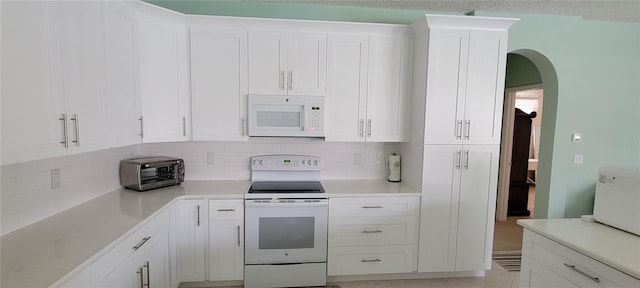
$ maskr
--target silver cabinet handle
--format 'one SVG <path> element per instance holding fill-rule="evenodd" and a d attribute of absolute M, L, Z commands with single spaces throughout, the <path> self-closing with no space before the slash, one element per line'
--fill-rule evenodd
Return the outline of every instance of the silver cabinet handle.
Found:
<path fill-rule="evenodd" d="M 377 205 L 373 206 L 362 206 L 361 208 L 369 209 L 376 208 L 384 208 L 384 207 L 380 205 Z"/>
<path fill-rule="evenodd" d="M 149 261 L 146 261 L 145 265 L 143 265 L 144 269 L 145 267 L 147 271 L 146 278 L 147 282 L 145 286 L 144 284 L 143 287 L 146 287 L 151 288 L 150 283 L 150 266 Z"/>
<path fill-rule="evenodd" d="M 462 120 L 457 120 L 456 122 L 455 133 L 456 139 L 459 139 L 459 141 L 462 137 L 462 128 L 463 130 L 462 124 Z"/>
<path fill-rule="evenodd" d="M 67 116 L 66 114 L 62 114 L 60 118 L 58 120 L 62 121 L 63 125 L 63 141 L 59 142 L 62 144 L 63 144 L 64 148 L 67 148 L 68 146 L 68 131 L 67 120 Z"/>
<path fill-rule="evenodd" d="M 142 139 L 144 136 L 143 116 L 139 116 L 141 117 L 138 119 L 140 122 L 140 133 L 139 135 Z"/>
<path fill-rule="evenodd" d="M 364 136 L 364 119 L 359 119 L 359 135 L 362 139 Z"/>
<path fill-rule="evenodd" d="M 144 287 L 144 280 L 143 273 L 143 269 L 141 266 L 137 271 L 136 273 L 139 275 L 140 286 L 141 288 Z"/>
<path fill-rule="evenodd" d="M 186 137 L 187 135 L 187 130 L 186 132 L 187 127 L 186 122 L 186 117 L 182 117 L 183 127 L 183 136 Z"/>
<path fill-rule="evenodd" d="M 465 139 L 467 139 L 468 140 L 470 136 L 470 120 L 465 120 Z"/>
<path fill-rule="evenodd" d="M 460 170 L 461 166 L 461 150 L 457 150 L 456 153 L 456 159 L 455 161 L 456 165 L 456 169 L 459 170 Z"/>
<path fill-rule="evenodd" d="M 362 233 L 366 234 L 377 233 L 381 233 L 384 231 L 377 229 L 375 230 L 363 230 Z"/>
<path fill-rule="evenodd" d="M 281 90 L 282 90 L 286 89 L 283 87 L 285 86 L 284 81 L 284 70 L 280 70 L 279 79 L 279 86 Z"/>
<path fill-rule="evenodd" d="M 232 208 L 220 208 L 222 209 L 217 209 L 217 211 L 222 212 L 232 212 L 236 210 Z"/>
<path fill-rule="evenodd" d="M 69 120 L 74 121 L 75 135 L 75 140 L 71 141 L 77 146 L 80 146 L 79 135 L 79 116 L 76 112 L 71 119 Z"/>
<path fill-rule="evenodd" d="M 597 277 L 592 276 L 583 271 L 582 271 L 575 266 L 576 265 L 571 265 L 567 263 L 563 263 L 564 265 L 565 266 L 588 278 L 597 283 L 601 282 L 599 281 L 601 280 Z"/>
<path fill-rule="evenodd" d="M 465 163 L 464 167 L 466 171 L 467 170 L 469 169 L 469 150 L 466 150 L 465 153 Z"/>
<path fill-rule="evenodd" d="M 367 137 L 371 137 L 372 131 L 371 133 L 372 129 L 372 121 L 371 119 L 367 119 Z"/>
<path fill-rule="evenodd" d="M 197 227 L 201 226 L 200 225 L 200 205 L 197 205 Z"/>
<path fill-rule="evenodd" d="M 144 238 L 132 248 L 135 250 L 137 250 L 143 246 L 143 245 L 152 237 L 148 236 Z"/>
<path fill-rule="evenodd" d="M 362 263 L 375 262 L 381 262 L 382 260 L 377 258 L 375 259 L 362 259 L 361 261 Z"/>
<path fill-rule="evenodd" d="M 237 225 L 237 246 L 240 247 L 241 245 L 241 226 L 239 225 Z"/>
<path fill-rule="evenodd" d="M 289 70 L 291 71 L 288 71 L 288 90 L 292 90 L 293 75 L 293 71 Z"/>

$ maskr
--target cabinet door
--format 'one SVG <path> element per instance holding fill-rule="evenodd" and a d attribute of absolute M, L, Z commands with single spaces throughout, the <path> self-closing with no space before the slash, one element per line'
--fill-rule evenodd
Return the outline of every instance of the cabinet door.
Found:
<path fill-rule="evenodd" d="M 63 141 L 63 123 L 59 119 L 64 111 L 62 94 L 52 92 L 50 72 L 49 36 L 48 25 L 46 13 L 46 2 L 40 1 L 2 1 L 1 18 L 1 32 L 2 36 L 1 61 L 2 78 L 1 93 L 2 165 L 13 163 L 65 155 L 67 149 L 59 142 Z"/>
<path fill-rule="evenodd" d="M 139 269 L 132 260 L 128 260 L 123 262 L 118 265 L 110 272 L 103 278 L 95 281 L 91 287 L 102 288 L 122 287 L 123 288 L 136 288 L 140 286 L 140 276 L 136 273 Z"/>
<path fill-rule="evenodd" d="M 248 35 L 248 41 L 249 93 L 253 94 L 285 95 L 287 91 L 286 78 L 287 74 L 286 33 L 277 31 L 250 31 Z"/>
<path fill-rule="evenodd" d="M 244 268 L 244 205 L 242 200 L 209 200 L 209 241 L 208 245 L 209 281 L 215 281 L 242 280 Z"/>
<path fill-rule="evenodd" d="M 108 99 L 105 95 L 106 86 L 105 75 L 105 68 L 104 21 L 100 2 L 94 1 L 84 1 L 82 2 L 52 2 L 48 3 L 52 30 L 52 55 L 60 55 L 55 62 L 55 81 L 59 81 L 58 91 L 64 95 L 65 110 L 68 118 L 69 144 L 68 153 L 79 153 L 103 149 L 109 147 L 108 118 Z"/>
<path fill-rule="evenodd" d="M 328 36 L 328 92 L 325 102 L 326 114 L 331 116 L 325 118 L 326 125 L 325 133 L 327 141 L 364 141 L 365 119 L 366 115 L 367 79 L 368 47 L 368 35 L 361 35 L 337 34 Z"/>
<path fill-rule="evenodd" d="M 140 87 L 142 103 L 143 129 L 143 143 L 153 142 L 186 141 L 190 138 L 189 115 L 189 102 L 187 70 L 186 59 L 187 55 L 186 30 L 184 23 L 164 21 L 153 18 L 141 16 L 139 29 L 140 37 L 139 44 L 140 66 Z"/>
<path fill-rule="evenodd" d="M 136 48 L 137 42 L 137 24 L 134 12 L 122 3 L 113 1 L 108 3 L 106 14 L 107 77 L 107 97 L 110 101 L 111 121 L 111 146 L 118 147 L 141 143 L 141 111 L 137 80 L 137 52 Z"/>
<path fill-rule="evenodd" d="M 466 144 L 500 144 L 503 102 L 504 98 L 504 82 L 506 62 L 507 31 L 478 31 L 470 30 L 469 42 L 464 119 L 463 138 Z"/>
<path fill-rule="evenodd" d="M 322 96 L 326 96 L 327 58 L 327 35 L 323 33 L 290 33 L 288 37 L 287 62 L 288 69 L 287 72 L 287 80 L 288 94 L 293 95 L 301 95 Z"/>
<path fill-rule="evenodd" d="M 425 131 L 424 144 L 452 144 L 461 143 L 464 123 L 463 115 L 465 91 L 467 53 L 469 44 L 468 30 L 454 30 L 433 29 L 429 30 L 429 43 L 426 94 Z"/>
<path fill-rule="evenodd" d="M 191 68 L 192 116 L 193 122 L 193 140 L 204 141 L 240 141 L 249 139 L 246 134 L 247 100 L 247 32 L 243 30 L 217 30 L 190 28 Z"/>
<path fill-rule="evenodd" d="M 406 141 L 404 130 L 407 123 L 406 118 L 408 111 L 406 106 L 408 97 L 407 83 L 409 64 L 409 45 L 402 37 L 380 36 L 370 36 L 369 41 L 367 104 L 365 130 L 367 141 L 378 142 L 391 142 Z"/>
<path fill-rule="evenodd" d="M 206 238 L 205 200 L 181 200 L 176 203 L 176 231 L 178 279 L 183 282 L 200 281 L 205 281 L 205 236 Z"/>
<path fill-rule="evenodd" d="M 572 287 L 576 288 L 580 286 L 573 283 L 541 265 L 525 256 L 522 259 L 522 264 L 520 274 L 520 278 L 519 287 L 524 288 L 537 288 L 560 287 L 566 287 L 568 288 Z"/>
<path fill-rule="evenodd" d="M 461 158 L 461 180 L 459 196 L 456 262 L 456 271 L 467 271 L 486 270 L 490 269 L 493 237 L 493 227 L 496 198 L 499 146 L 493 145 L 468 145 L 463 147 Z"/>
<path fill-rule="evenodd" d="M 136 272 L 136 287 L 145 288 L 145 287 L 164 288 L 170 288 L 169 273 L 169 233 L 167 228 L 163 228 L 155 233 L 146 245 L 148 245 L 145 250 L 142 251 L 138 254 L 134 254 L 136 260 L 138 264 Z"/>
<path fill-rule="evenodd" d="M 458 210 L 461 168 L 461 146 L 455 145 L 425 145 L 424 151 L 422 187 L 423 194 L 421 202 L 418 272 L 432 272 L 453 271 L 455 268 Z"/>

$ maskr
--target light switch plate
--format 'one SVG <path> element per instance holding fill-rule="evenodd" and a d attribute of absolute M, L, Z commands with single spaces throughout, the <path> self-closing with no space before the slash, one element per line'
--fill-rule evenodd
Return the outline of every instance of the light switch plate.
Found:
<path fill-rule="evenodd" d="M 60 169 L 52 169 L 51 172 L 51 189 L 56 189 L 60 188 Z"/>
<path fill-rule="evenodd" d="M 583 164 L 584 160 L 584 155 L 580 154 L 575 154 L 574 159 L 574 164 Z"/>

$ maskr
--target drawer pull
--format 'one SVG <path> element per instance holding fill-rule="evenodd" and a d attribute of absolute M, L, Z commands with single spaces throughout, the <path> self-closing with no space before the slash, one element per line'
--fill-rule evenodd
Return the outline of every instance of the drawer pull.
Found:
<path fill-rule="evenodd" d="M 132 248 L 135 250 L 137 250 L 143 246 L 143 245 L 152 237 L 148 236 L 144 238 Z"/>
<path fill-rule="evenodd" d="M 363 263 L 378 262 L 382 262 L 382 260 L 377 258 L 375 259 L 362 259 L 361 262 Z"/>
<path fill-rule="evenodd" d="M 367 234 L 372 233 L 381 233 L 384 231 L 380 230 L 376 229 L 378 230 L 364 230 L 361 232 Z"/>
<path fill-rule="evenodd" d="M 222 212 L 233 212 L 236 210 L 232 208 L 230 209 L 224 208 L 226 209 L 217 209 L 217 211 Z"/>
<path fill-rule="evenodd" d="M 571 264 L 564 263 L 565 266 L 571 269 L 588 278 L 597 283 L 601 282 L 600 281 L 598 277 L 594 277 L 588 274 L 587 273 L 580 270 L 574 265 L 569 265 Z"/>
<path fill-rule="evenodd" d="M 378 208 L 383 208 L 383 206 L 377 205 L 375 206 L 362 206 L 361 208 L 367 209 Z"/>

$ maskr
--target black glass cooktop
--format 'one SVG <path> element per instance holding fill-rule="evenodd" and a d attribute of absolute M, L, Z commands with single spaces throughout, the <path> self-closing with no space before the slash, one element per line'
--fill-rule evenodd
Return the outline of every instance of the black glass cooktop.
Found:
<path fill-rule="evenodd" d="M 254 193 L 258 194 L 263 193 L 326 193 L 323 187 L 319 181 L 257 181 L 252 183 L 248 193 Z"/>

